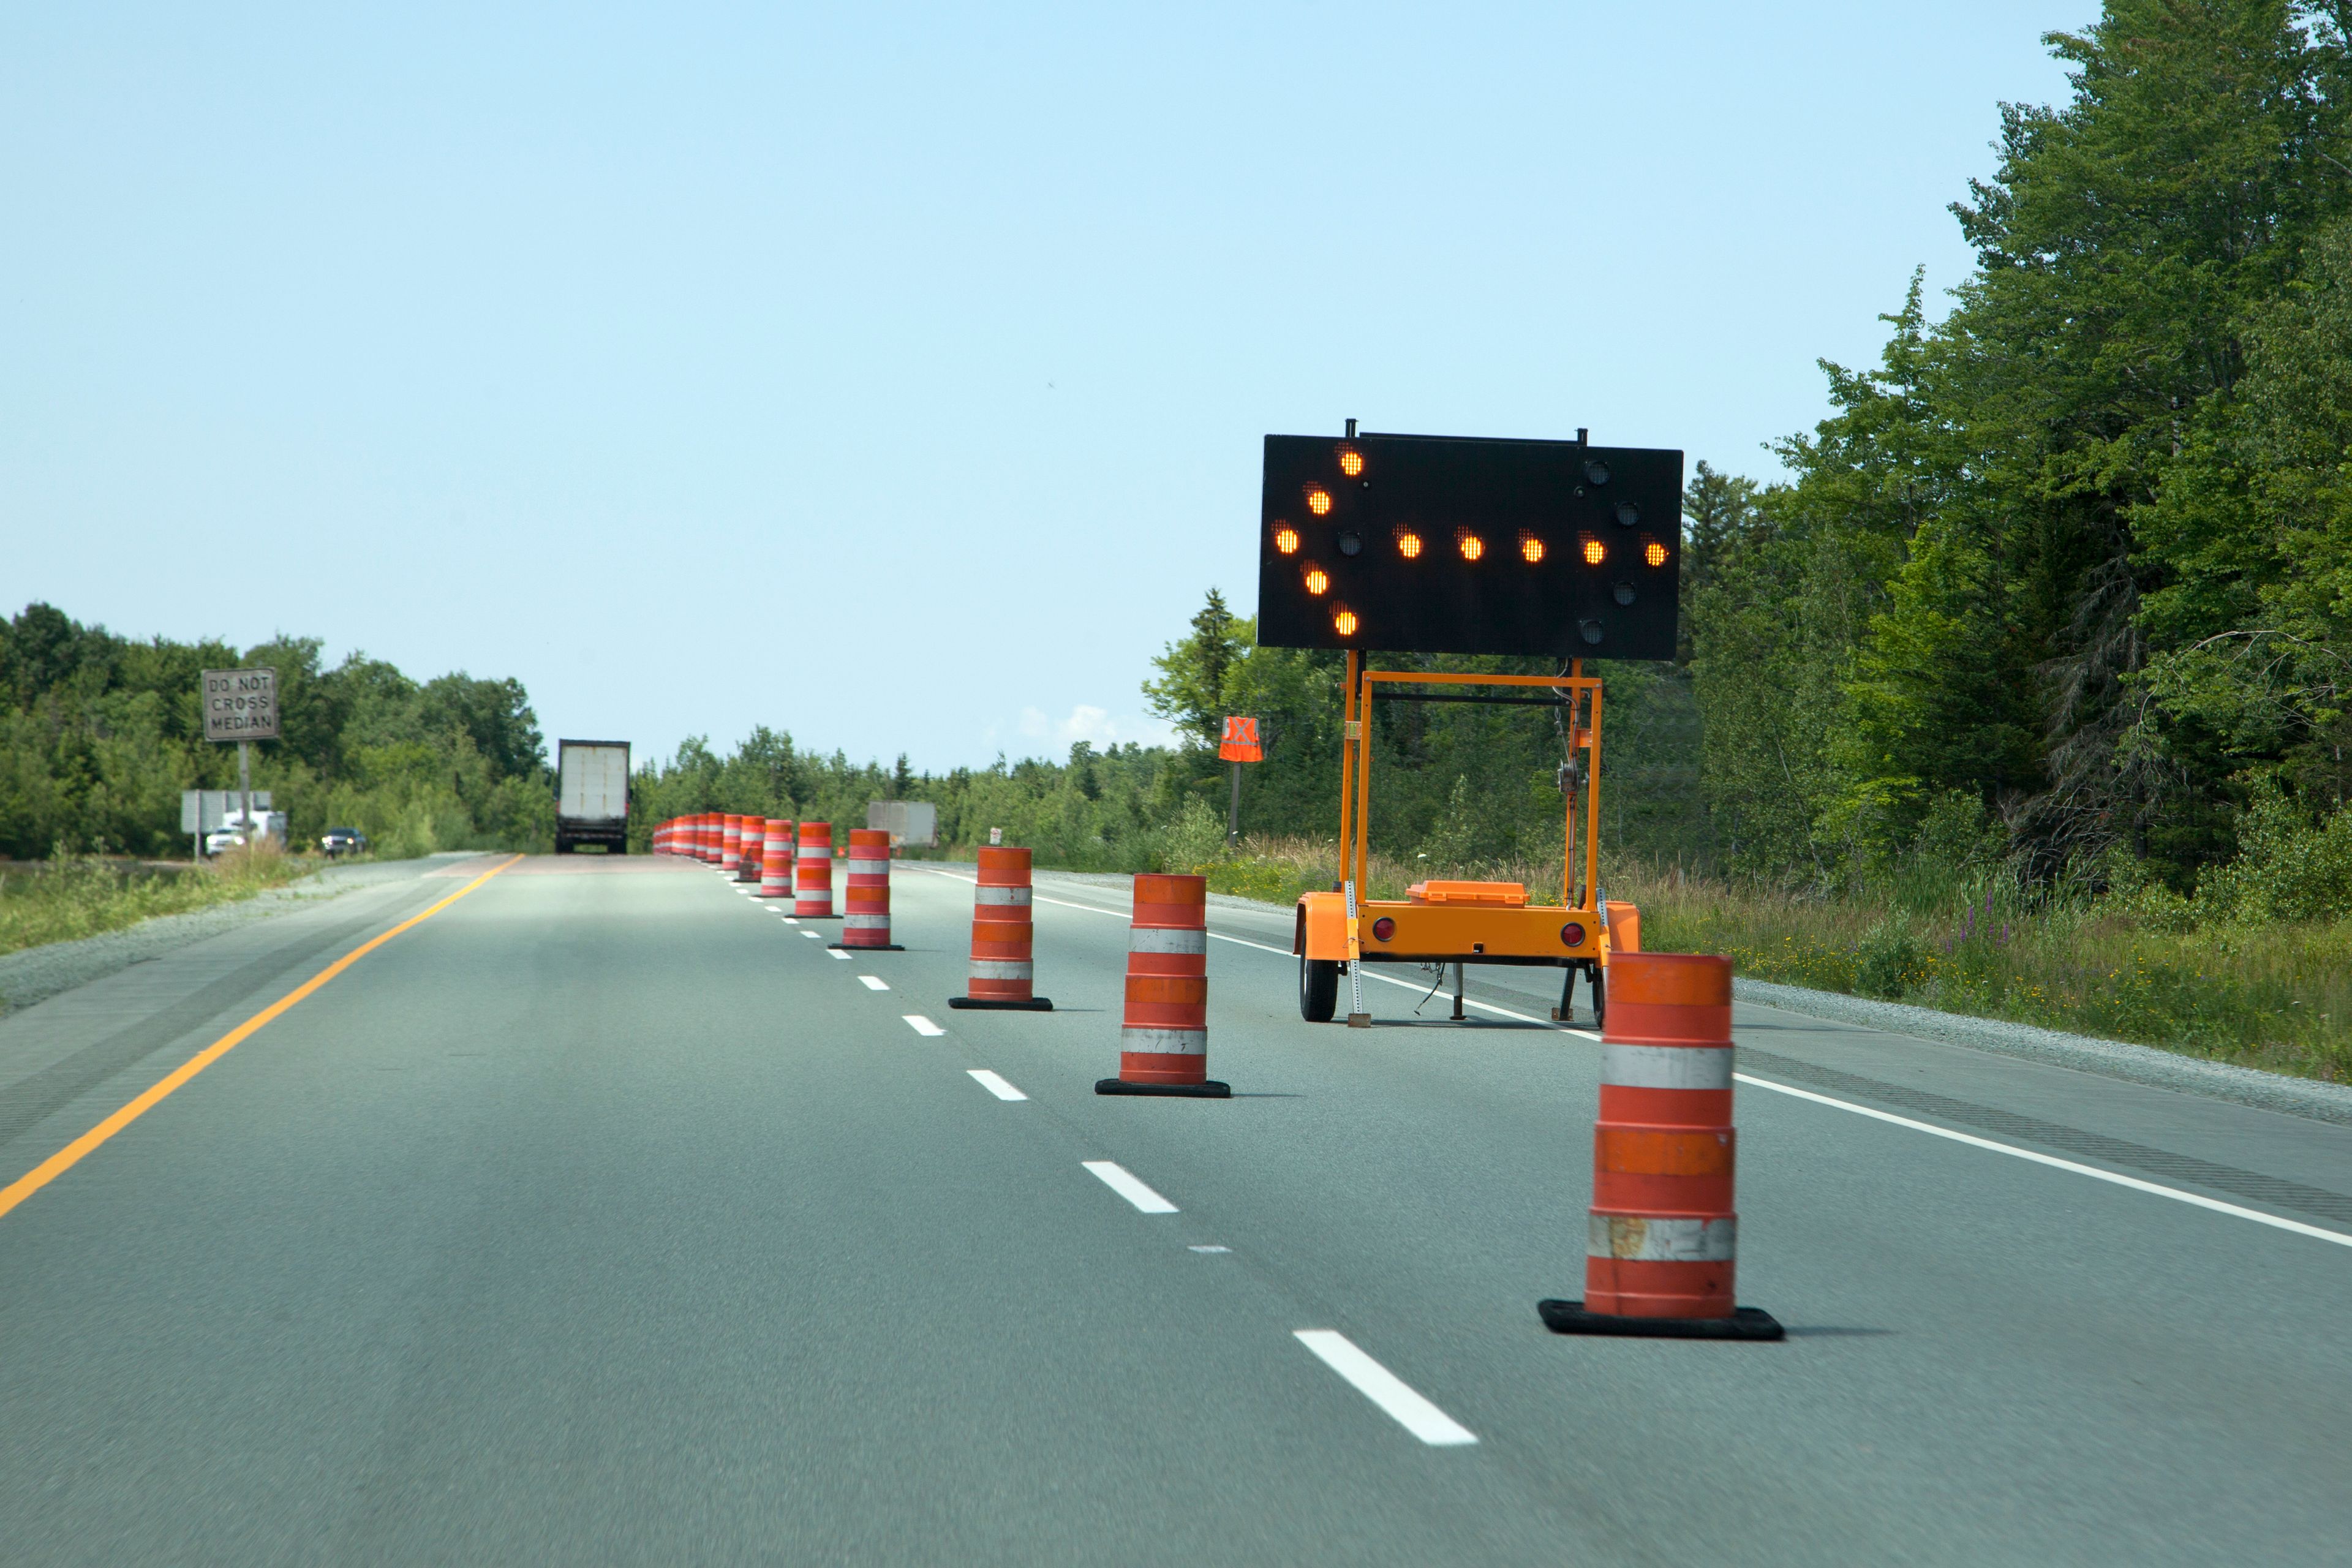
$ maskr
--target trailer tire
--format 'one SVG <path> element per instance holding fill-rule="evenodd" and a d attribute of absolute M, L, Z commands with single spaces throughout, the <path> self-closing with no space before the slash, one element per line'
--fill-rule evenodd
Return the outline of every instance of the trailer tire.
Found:
<path fill-rule="evenodd" d="M 1299 961 L 1299 1005 L 1302 1017 L 1309 1023 L 1330 1022 L 1336 1012 L 1339 964 L 1338 961 L 1311 959 L 1301 953 Z"/>

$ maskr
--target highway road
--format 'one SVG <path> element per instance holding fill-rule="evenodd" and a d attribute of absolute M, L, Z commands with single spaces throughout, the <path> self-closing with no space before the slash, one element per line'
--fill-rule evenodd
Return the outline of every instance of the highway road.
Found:
<path fill-rule="evenodd" d="M 1301 1024 L 1283 911 L 1212 907 L 1210 1070 L 1235 1087 L 1229 1102 L 1097 1098 L 1092 1082 L 1115 1068 L 1126 928 L 1116 880 L 1040 876 L 1038 981 L 1052 1015 L 957 1013 L 972 892 L 964 868 L 900 863 L 893 879 L 899 953 L 836 954 L 837 922 L 793 923 L 709 870 L 673 860 L 584 857 L 447 864 L 200 944 L 0 1020 L 0 1557 L 12 1564 L 494 1563 L 2342 1563 L 2352 1552 L 2351 1127 L 1746 1005 L 1738 1007 L 1742 1296 L 1790 1327 L 1774 1345 L 1555 1338 L 1535 1301 L 1580 1293 L 1598 1045 L 1541 1020 L 1549 996 L 1474 972 L 1472 1023 L 1400 984 L 1371 984 L 1372 1030 Z M 236 1031 L 363 943 L 430 910 L 252 1029 Z M 101 1139 L 91 1131 L 175 1071 L 178 1086 Z"/>

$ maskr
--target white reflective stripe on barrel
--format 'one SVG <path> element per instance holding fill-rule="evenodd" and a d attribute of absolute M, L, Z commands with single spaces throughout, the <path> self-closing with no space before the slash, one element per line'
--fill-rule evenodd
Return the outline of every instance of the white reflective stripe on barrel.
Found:
<path fill-rule="evenodd" d="M 1713 1262 L 1735 1259 L 1737 1217 L 1696 1218 L 1672 1218 L 1589 1213 L 1588 1257 L 1624 1260 Z"/>
<path fill-rule="evenodd" d="M 980 885 L 977 889 L 976 903 L 982 905 L 1009 905 L 1030 906 L 1033 901 L 1033 888 Z"/>
<path fill-rule="evenodd" d="M 845 916 L 845 929 L 858 930 L 887 930 L 890 923 L 888 915 L 871 915 L 852 913 Z"/>
<path fill-rule="evenodd" d="M 1163 954 L 1205 954 L 1205 931 L 1196 929 L 1138 927 L 1131 928 L 1130 952 Z"/>
<path fill-rule="evenodd" d="M 1121 1051 L 1142 1054 L 1205 1054 L 1206 1030 L 1138 1027 L 1131 1026 L 1122 1029 Z"/>
<path fill-rule="evenodd" d="M 854 852 L 846 858 L 854 870 L 863 866 L 870 874 L 877 868 L 887 874 L 888 860 L 887 856 L 863 855 Z"/>
<path fill-rule="evenodd" d="M 1034 979 L 1034 963 L 1030 961 L 1009 961 L 975 959 L 971 961 L 971 977 L 976 979 L 1000 980 Z"/>
<path fill-rule="evenodd" d="M 1727 1089 L 1733 1086 L 1733 1050 L 1727 1047 L 1678 1047 L 1603 1042 L 1601 1082 L 1620 1087 L 1701 1090 Z"/>

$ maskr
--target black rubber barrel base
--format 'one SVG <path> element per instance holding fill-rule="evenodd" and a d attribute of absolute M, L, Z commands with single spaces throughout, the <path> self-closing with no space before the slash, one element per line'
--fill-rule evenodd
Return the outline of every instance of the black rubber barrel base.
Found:
<path fill-rule="evenodd" d="M 896 952 L 906 951 L 901 944 L 853 945 L 842 941 L 825 944 L 830 949 L 852 952 Z"/>
<path fill-rule="evenodd" d="M 1618 1336 L 1760 1342 L 1782 1340 L 1785 1331 L 1776 1320 L 1760 1309 L 1742 1307 L 1725 1319 L 1688 1319 L 1627 1317 L 1585 1311 L 1581 1301 L 1548 1300 L 1538 1301 L 1538 1312 L 1547 1328 L 1557 1333 Z"/>
<path fill-rule="evenodd" d="M 1041 1012 L 1053 1010 L 1053 1005 L 1049 998 L 1035 997 L 1026 1000 L 1017 1000 L 962 996 L 950 998 L 947 1005 L 952 1009 L 966 1010 L 1018 1010 Z"/>
<path fill-rule="evenodd" d="M 1097 1095 L 1118 1095 L 1217 1099 L 1229 1099 L 1232 1093 L 1229 1084 L 1215 1079 L 1192 1084 L 1171 1084 L 1129 1082 L 1117 1078 L 1099 1079 L 1095 1086 Z"/>

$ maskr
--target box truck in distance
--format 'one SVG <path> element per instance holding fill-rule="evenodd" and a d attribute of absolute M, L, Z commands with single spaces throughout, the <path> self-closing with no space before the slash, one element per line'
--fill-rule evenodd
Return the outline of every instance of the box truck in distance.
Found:
<path fill-rule="evenodd" d="M 626 852 L 630 752 L 629 742 L 560 740 L 555 853 L 567 855 L 582 845 L 602 845 L 609 855 Z"/>

